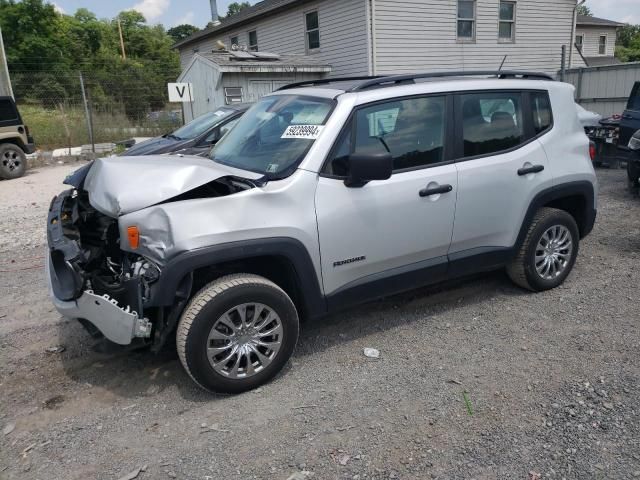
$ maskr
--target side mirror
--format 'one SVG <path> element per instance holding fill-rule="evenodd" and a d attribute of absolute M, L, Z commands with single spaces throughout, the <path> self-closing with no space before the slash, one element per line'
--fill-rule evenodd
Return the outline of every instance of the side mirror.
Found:
<path fill-rule="evenodd" d="M 360 188 L 370 181 L 381 180 L 387 180 L 392 176 L 393 168 L 393 159 L 390 153 L 386 152 L 377 154 L 354 154 L 349 157 L 349 176 L 345 181 L 346 186 L 352 188 Z"/>
<path fill-rule="evenodd" d="M 640 130 L 638 130 L 632 137 L 628 145 L 629 150 L 636 151 L 640 151 Z"/>

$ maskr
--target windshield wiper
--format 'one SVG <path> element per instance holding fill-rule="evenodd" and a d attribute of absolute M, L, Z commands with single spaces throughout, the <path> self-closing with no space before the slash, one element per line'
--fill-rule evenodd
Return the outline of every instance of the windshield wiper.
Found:
<path fill-rule="evenodd" d="M 170 138 L 181 142 L 182 138 L 177 136 L 173 134 L 168 134 L 167 133 L 166 138 Z"/>

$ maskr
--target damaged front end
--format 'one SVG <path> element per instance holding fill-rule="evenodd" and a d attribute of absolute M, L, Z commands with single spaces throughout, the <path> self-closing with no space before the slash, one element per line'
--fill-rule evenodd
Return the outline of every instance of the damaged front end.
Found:
<path fill-rule="evenodd" d="M 87 320 L 111 341 L 123 345 L 129 345 L 134 338 L 150 339 L 152 331 L 152 322 L 144 316 L 144 300 L 149 297 L 152 284 L 159 278 L 160 269 L 147 259 L 121 250 L 117 220 L 103 215 L 91 207 L 86 191 L 68 190 L 54 199 L 49 210 L 47 227 L 49 248 L 49 255 L 47 267 L 51 293 L 58 310 L 66 316 Z"/>
<path fill-rule="evenodd" d="M 78 319 L 93 333 L 100 333 L 115 343 L 128 346 L 133 342 L 151 344 L 158 351 L 173 330 L 190 295 L 193 281 L 191 274 L 179 279 L 177 291 L 169 298 L 158 298 L 153 289 L 163 280 L 162 271 L 173 252 L 168 251 L 165 239 L 171 237 L 171 224 L 158 223 L 152 207 L 169 203 L 187 202 L 232 195 L 252 189 L 260 176 L 215 164 L 209 160 L 190 157 L 147 156 L 99 159 L 83 167 L 66 179 L 65 183 L 73 187 L 53 199 L 48 213 L 47 226 L 49 252 L 46 264 L 50 293 L 57 310 L 65 316 Z M 130 226 L 141 230 L 133 245 L 128 235 Z M 126 224 L 127 214 L 137 214 L 137 224 Z"/>

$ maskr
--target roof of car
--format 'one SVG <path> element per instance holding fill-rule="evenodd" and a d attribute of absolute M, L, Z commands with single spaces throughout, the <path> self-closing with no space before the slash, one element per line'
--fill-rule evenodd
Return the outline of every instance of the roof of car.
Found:
<path fill-rule="evenodd" d="M 404 75 L 349 77 L 317 79 L 289 84 L 279 89 L 281 91 L 310 88 L 334 91 L 342 93 L 350 93 L 376 89 L 431 82 L 436 83 L 479 80 L 493 81 L 510 80 L 521 80 L 554 81 L 553 77 L 544 73 L 520 71 L 469 71 L 465 72 L 437 72 L 408 74 Z"/>

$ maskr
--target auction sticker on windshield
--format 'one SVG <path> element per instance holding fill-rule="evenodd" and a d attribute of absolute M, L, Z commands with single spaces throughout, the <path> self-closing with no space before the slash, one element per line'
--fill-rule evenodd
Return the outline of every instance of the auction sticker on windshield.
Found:
<path fill-rule="evenodd" d="M 284 139 L 312 139 L 314 140 L 318 138 L 324 127 L 317 125 L 291 125 L 286 129 L 281 138 Z"/>

